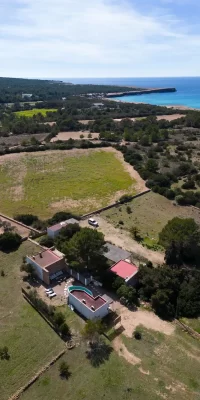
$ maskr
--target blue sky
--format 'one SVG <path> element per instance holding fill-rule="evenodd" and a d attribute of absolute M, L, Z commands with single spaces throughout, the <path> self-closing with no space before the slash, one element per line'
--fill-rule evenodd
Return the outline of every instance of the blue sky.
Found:
<path fill-rule="evenodd" d="M 200 5 L 199 0 L 36 0 L 0 0 L 0 52 L 1 56 L 0 69 L 0 76 L 30 77 L 131 77 L 196 76 L 200 75 L 199 67 L 200 63 L 200 27 L 199 23 Z"/>

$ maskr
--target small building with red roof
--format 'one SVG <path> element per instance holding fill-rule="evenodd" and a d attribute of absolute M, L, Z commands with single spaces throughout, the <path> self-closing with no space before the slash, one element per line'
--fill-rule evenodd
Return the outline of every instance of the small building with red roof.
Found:
<path fill-rule="evenodd" d="M 134 286 L 137 282 L 138 274 L 138 267 L 134 264 L 130 262 L 127 260 L 120 260 L 120 261 L 113 265 L 110 269 L 111 272 L 117 276 L 123 279 L 125 279 L 124 280 L 126 284 Z"/>

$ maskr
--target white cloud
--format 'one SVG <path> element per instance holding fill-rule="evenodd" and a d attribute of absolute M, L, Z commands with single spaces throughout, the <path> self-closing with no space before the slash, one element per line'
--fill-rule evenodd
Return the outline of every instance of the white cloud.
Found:
<path fill-rule="evenodd" d="M 130 3 L 125 1 L 115 2 L 100 0 L 43 0 L 17 0 L 18 7 L 10 8 L 8 23 L 0 24 L 0 52 L 3 56 L 0 65 L 0 76 L 6 76 L 43 77 L 92 76 L 160 76 L 186 74 L 196 74 L 196 63 L 200 61 L 198 53 L 200 49 L 200 36 L 187 36 L 187 30 L 183 31 L 176 16 L 162 14 L 155 16 L 150 16 L 137 12 Z M 185 57 L 192 57 L 195 63 L 187 59 L 187 72 L 183 64 Z M 5 8 L 4 13 L 6 9 L 6 0 L 0 0 Z"/>

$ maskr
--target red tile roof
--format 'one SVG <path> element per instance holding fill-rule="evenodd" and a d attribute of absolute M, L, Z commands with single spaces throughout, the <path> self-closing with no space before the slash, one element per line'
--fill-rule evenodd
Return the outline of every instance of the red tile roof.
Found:
<path fill-rule="evenodd" d="M 95 310 L 96 310 L 103 306 L 106 302 L 101 296 L 98 296 L 95 298 L 92 296 L 88 294 L 84 291 L 78 290 L 73 290 L 69 293 L 75 296 L 81 303 L 83 299 L 85 301 L 84 305 L 91 309 L 92 305 L 93 306 Z"/>
<path fill-rule="evenodd" d="M 138 271 L 138 270 L 137 266 L 128 262 L 124 260 L 121 260 L 110 268 L 111 271 L 120 277 L 124 279 L 130 278 L 131 276 L 135 275 Z"/>

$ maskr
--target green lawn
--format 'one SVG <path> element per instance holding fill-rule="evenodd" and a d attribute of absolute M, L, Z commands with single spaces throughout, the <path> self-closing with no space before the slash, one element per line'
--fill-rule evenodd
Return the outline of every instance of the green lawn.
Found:
<path fill-rule="evenodd" d="M 196 222 L 200 224 L 200 212 L 192 207 L 186 207 L 176 206 L 170 201 L 163 196 L 152 192 L 149 193 L 144 195 L 131 201 L 131 202 L 125 205 L 102 212 L 101 215 L 107 219 L 115 225 L 119 225 L 118 224 L 120 220 L 124 222 L 124 225 L 119 226 L 123 228 L 129 230 L 133 226 L 137 226 L 143 238 L 148 236 L 150 240 L 157 241 L 159 233 L 169 220 L 177 216 L 183 218 L 194 218 Z M 131 208 L 131 212 L 129 215 L 127 212 L 127 205 Z"/>
<path fill-rule="evenodd" d="M 63 358 L 69 366 L 71 375 L 68 381 L 64 380 L 59 377 L 59 370 L 60 360 L 53 366 L 35 383 L 21 397 L 22 400 L 62 400 L 66 399 L 71 400 L 100 400 L 104 399 L 109 400 L 158 400 L 163 398 L 170 400 L 198 400 L 200 395 L 199 371 L 200 363 L 197 359 L 200 355 L 200 343 L 196 341 L 185 334 L 178 330 L 171 336 L 166 336 L 143 328 L 143 337 L 141 341 L 137 341 L 134 339 L 122 338 L 128 349 L 141 359 L 141 364 L 135 366 L 129 363 L 122 357 L 113 351 L 108 361 L 96 368 L 91 366 L 85 355 L 85 347 L 82 343 L 79 347 L 67 352 Z"/>
<path fill-rule="evenodd" d="M 41 109 L 33 108 L 32 110 L 28 110 L 20 111 L 15 112 L 14 114 L 19 117 L 29 117 L 29 118 L 40 113 L 41 114 L 44 116 L 48 115 L 47 114 L 47 112 L 55 112 L 58 110 L 54 108 L 48 109 Z"/>
<path fill-rule="evenodd" d="M 47 218 L 53 215 L 56 211 L 63 210 L 70 210 L 79 213 L 88 212 L 104 206 L 118 199 L 122 193 L 134 193 L 134 186 L 135 182 L 125 170 L 121 162 L 113 152 L 89 150 L 85 151 L 54 151 L 42 153 L 26 154 L 20 154 L 13 157 L 5 158 L 1 158 L 0 171 L 0 183 L 1 187 L 0 208 L 1 212 L 11 215 L 18 213 L 32 213 L 37 215 L 42 218 Z"/>
<path fill-rule="evenodd" d="M 33 308 L 23 299 L 21 292 L 21 284 L 19 271 L 23 256 L 29 254 L 35 250 L 35 246 L 28 241 L 23 243 L 19 249 L 15 252 L 8 254 L 0 252 L 0 270 L 4 269 L 5 277 L 0 276 L 0 345 L 8 347 L 10 355 L 10 360 L 0 360 L 0 376 L 1 400 L 6 400 L 20 388 L 24 384 L 43 366 L 47 363 L 65 347 L 60 339 Z"/>

